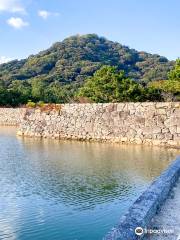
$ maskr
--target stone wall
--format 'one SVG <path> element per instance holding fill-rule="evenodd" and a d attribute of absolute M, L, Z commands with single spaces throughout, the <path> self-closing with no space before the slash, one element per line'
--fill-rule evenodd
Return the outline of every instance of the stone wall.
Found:
<path fill-rule="evenodd" d="M 23 119 L 26 114 L 26 109 L 24 108 L 0 108 L 0 125 L 3 126 L 16 126 L 20 125 L 20 124 L 23 120 Z"/>
<path fill-rule="evenodd" d="M 98 104 L 67 104 L 61 105 L 61 111 L 56 111 L 42 112 L 41 110 L 37 109 L 27 111 L 25 118 L 21 124 L 18 133 L 20 135 L 34 137 L 47 137 L 61 139 L 94 140 L 92 141 L 105 141 L 125 143 L 145 144 L 154 145 L 164 145 L 176 147 L 180 147 L 180 102 L 153 103 L 148 102 L 146 103 L 120 103 Z"/>

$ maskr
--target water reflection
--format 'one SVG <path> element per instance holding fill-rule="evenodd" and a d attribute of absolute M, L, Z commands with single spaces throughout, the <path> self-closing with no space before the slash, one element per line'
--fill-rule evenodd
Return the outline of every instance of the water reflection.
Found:
<path fill-rule="evenodd" d="M 28 240 L 35 239 L 72 240 L 76 239 L 81 240 L 92 240 L 101 239 L 104 234 L 117 222 L 119 218 L 140 193 L 145 189 L 153 178 L 162 172 L 179 151 L 155 147 L 129 146 L 114 144 L 107 144 L 57 141 L 22 138 L 15 137 L 15 128 L 3 128 L 0 129 L 0 184 L 1 188 L 0 195 L 0 239 L 13 239 Z"/>

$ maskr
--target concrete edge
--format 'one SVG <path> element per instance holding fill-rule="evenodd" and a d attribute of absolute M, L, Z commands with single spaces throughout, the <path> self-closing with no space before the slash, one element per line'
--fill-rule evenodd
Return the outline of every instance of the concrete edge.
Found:
<path fill-rule="evenodd" d="M 102 240 L 127 240 L 129 239 L 134 240 L 143 239 L 145 235 L 137 236 L 135 233 L 135 229 L 138 227 L 146 228 L 149 226 L 152 219 L 156 214 L 159 210 L 168 196 L 170 192 L 180 176 L 180 156 L 178 156 L 175 161 L 173 161 L 171 165 L 157 178 L 153 182 L 149 187 L 134 203 L 129 209 L 127 213 L 121 218 L 119 224 L 110 231 Z"/>

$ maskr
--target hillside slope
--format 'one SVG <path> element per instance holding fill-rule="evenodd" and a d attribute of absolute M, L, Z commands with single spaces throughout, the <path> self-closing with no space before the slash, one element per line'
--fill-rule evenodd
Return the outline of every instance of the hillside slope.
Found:
<path fill-rule="evenodd" d="M 20 61 L 16 60 L 0 65 L 0 79 L 8 86 L 15 80 L 24 80 L 30 82 L 37 77 L 49 84 L 53 82 L 59 82 L 63 84 L 70 83 L 82 83 L 88 76 L 92 76 L 95 71 L 103 65 L 113 65 L 118 66 L 119 69 L 123 69 L 132 79 L 147 82 L 155 80 L 167 79 L 167 73 L 172 67 L 174 63 L 161 56 L 147 53 L 145 52 L 140 52 L 115 42 L 110 41 L 102 37 L 99 37 L 94 34 L 89 34 L 87 35 L 79 36 L 79 35 L 70 37 L 61 42 L 58 42 L 48 49 L 39 53 L 39 54 L 30 56 L 26 59 Z"/>

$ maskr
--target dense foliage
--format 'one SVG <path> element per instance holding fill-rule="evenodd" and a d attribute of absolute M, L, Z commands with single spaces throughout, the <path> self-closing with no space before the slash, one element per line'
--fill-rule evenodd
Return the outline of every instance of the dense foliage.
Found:
<path fill-rule="evenodd" d="M 95 71 L 103 65 L 108 65 L 117 66 L 119 70 L 124 70 L 131 78 L 144 81 L 159 80 L 166 79 L 167 73 L 172 67 L 173 63 L 168 61 L 166 58 L 158 55 L 149 54 L 145 52 L 139 52 L 122 45 L 105 39 L 94 34 L 88 34 L 90 35 L 79 36 L 75 36 L 68 38 L 61 42 L 55 43 L 52 47 L 45 51 L 43 51 L 36 55 L 30 57 L 24 60 L 18 61 L 16 60 L 0 66 L 0 78 L 4 79 L 8 83 L 14 80 L 29 80 L 40 75 L 43 80 L 50 82 L 59 81 L 57 82 L 68 83 L 74 81 L 81 82 L 88 76 L 92 76 Z"/>
<path fill-rule="evenodd" d="M 132 101 L 137 102 L 135 101 L 157 100 L 161 100 L 161 96 L 158 91 L 154 90 L 150 88 L 144 87 L 139 83 L 126 77 L 124 71 L 118 71 L 117 67 L 104 66 L 95 73 L 93 77 L 91 77 L 86 81 L 84 85 L 79 91 L 77 95 L 79 97 L 84 97 L 89 99 L 95 102 L 115 102 Z"/>
<path fill-rule="evenodd" d="M 103 37 L 99 37 L 93 33 L 88 35 L 80 36 L 79 35 L 68 38 L 61 42 L 56 43 L 48 49 L 36 55 L 32 55 L 26 59 L 20 61 L 16 60 L 0 65 L 0 105 L 10 105 L 14 106 L 26 103 L 31 100 L 36 102 L 39 101 L 58 103 L 74 101 L 74 98 L 87 80 L 86 79 L 93 76 L 95 72 L 105 65 L 116 66 L 116 71 L 125 71 L 120 73 L 122 81 L 126 82 L 123 86 L 125 92 L 128 88 L 133 94 L 129 92 L 129 99 L 125 93 L 127 99 L 137 101 L 145 97 L 135 96 L 134 91 L 139 91 L 144 86 L 154 81 L 167 79 L 167 74 L 174 67 L 174 62 L 168 60 L 164 57 L 134 50 L 115 42 L 109 41 Z M 146 92 L 146 98 L 149 93 L 149 100 L 154 98 L 153 93 L 159 88 L 151 88 L 151 91 Z M 108 97 L 108 101 L 115 101 L 114 97 Z M 98 100 L 91 96 L 91 99 Z M 87 88 L 88 83 L 85 83 Z"/>
<path fill-rule="evenodd" d="M 180 59 L 177 59 L 174 69 L 169 72 L 168 76 L 168 80 L 156 81 L 155 81 L 150 84 L 149 85 L 155 89 L 160 90 L 162 93 L 162 97 L 163 95 L 164 100 L 177 101 L 175 100 L 180 101 Z"/>

